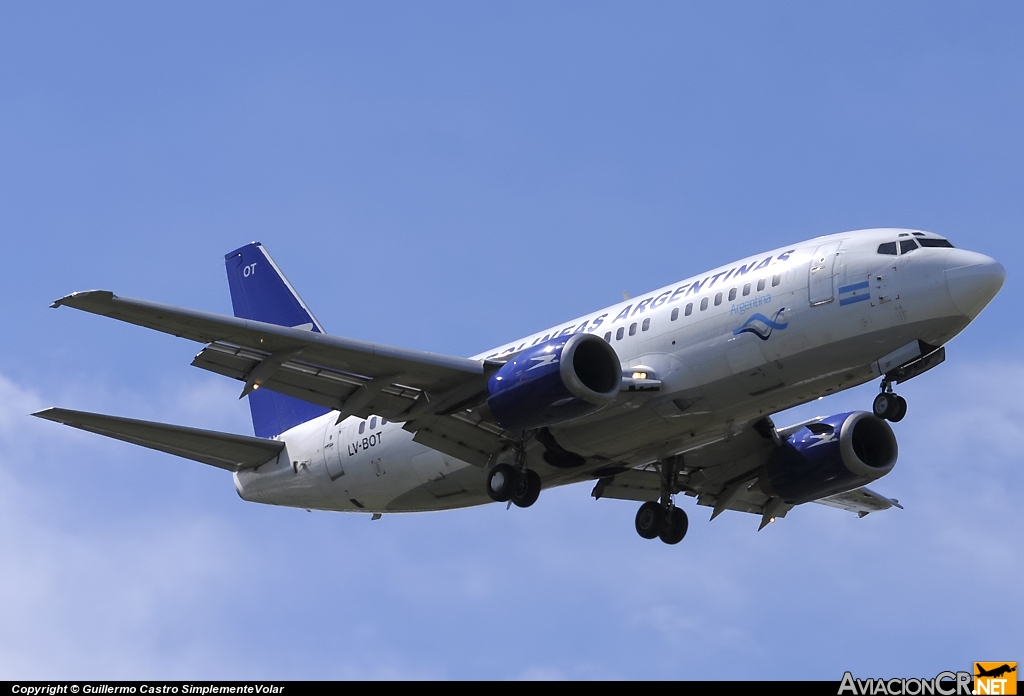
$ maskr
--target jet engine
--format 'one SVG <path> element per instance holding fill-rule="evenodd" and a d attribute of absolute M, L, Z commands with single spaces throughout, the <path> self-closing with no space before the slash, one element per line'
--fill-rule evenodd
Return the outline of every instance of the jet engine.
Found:
<path fill-rule="evenodd" d="M 619 392 L 622 376 L 619 359 L 614 349 L 597 335 L 580 333 L 556 338 L 526 349 L 507 362 L 489 378 L 487 405 L 493 419 L 505 429 L 520 430 L 555 425 L 590 414 L 611 402 Z"/>
<path fill-rule="evenodd" d="M 897 460 L 898 450 L 896 438 L 888 423 L 867 412 L 851 412 L 832 416 L 806 426 L 789 436 L 784 445 L 770 456 L 759 477 L 759 485 L 766 494 L 779 497 L 788 504 L 799 504 L 857 488 L 883 476 L 892 470 Z"/>

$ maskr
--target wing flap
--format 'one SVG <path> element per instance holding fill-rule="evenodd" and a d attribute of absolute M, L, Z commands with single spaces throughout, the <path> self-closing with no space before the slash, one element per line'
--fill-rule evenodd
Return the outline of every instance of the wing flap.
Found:
<path fill-rule="evenodd" d="M 638 502 L 655 501 L 660 498 L 661 482 L 659 474 L 652 470 L 633 469 L 612 476 L 603 478 L 598 481 L 591 495 L 596 499 L 607 498 L 638 501 Z"/>
<path fill-rule="evenodd" d="M 351 377 L 347 374 L 293 361 L 289 361 L 276 366 L 275 370 L 259 382 L 259 386 L 336 410 L 361 386 L 369 380 L 364 377 Z M 254 372 L 270 358 L 270 354 L 220 343 L 215 343 L 208 346 L 195 356 L 191 364 L 196 367 L 241 381 L 246 382 Z"/>
<path fill-rule="evenodd" d="M 440 451 L 479 467 L 485 466 L 492 455 L 502 450 L 506 444 L 503 437 L 483 423 L 466 422 L 455 416 L 447 416 L 419 420 L 406 424 L 405 428 L 415 433 L 414 440 L 426 446 Z"/>
<path fill-rule="evenodd" d="M 374 378 L 335 370 L 308 363 L 297 357 L 276 365 L 260 380 L 259 386 L 335 410 L 346 410 L 346 414 L 364 417 L 374 414 L 394 420 L 411 408 L 423 390 L 395 383 L 387 377 Z M 271 354 L 222 343 L 213 343 L 202 350 L 192 361 L 193 366 L 245 382 L 272 358 Z M 355 409 L 347 409 L 347 404 L 363 389 L 371 390 Z"/>
<path fill-rule="evenodd" d="M 284 442 L 186 427 L 58 408 L 51 408 L 32 414 L 34 416 L 105 436 L 189 459 L 230 471 L 236 471 L 257 467 L 276 457 L 284 447 Z"/>

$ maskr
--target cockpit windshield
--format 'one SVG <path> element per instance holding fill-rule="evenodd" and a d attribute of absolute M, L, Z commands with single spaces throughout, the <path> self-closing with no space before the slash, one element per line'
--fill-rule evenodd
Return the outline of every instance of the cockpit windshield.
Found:
<path fill-rule="evenodd" d="M 890 255 L 907 254 L 919 248 L 955 248 L 948 240 L 940 238 L 930 238 L 921 236 L 921 233 L 914 233 L 916 238 L 902 239 L 898 242 L 889 242 L 880 244 L 877 250 L 877 254 Z"/>
<path fill-rule="evenodd" d="M 946 248 L 955 248 L 947 239 L 921 238 L 918 241 L 922 247 L 929 248 L 927 247 Z"/>

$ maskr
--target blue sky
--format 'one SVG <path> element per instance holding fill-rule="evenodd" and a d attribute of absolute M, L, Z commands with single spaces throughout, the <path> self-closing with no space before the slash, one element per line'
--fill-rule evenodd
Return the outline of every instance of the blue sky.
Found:
<path fill-rule="evenodd" d="M 849 668 L 858 676 L 929 676 L 979 660 L 1024 659 L 1019 584 L 1024 526 L 1014 494 L 1022 488 L 1024 358 L 1018 310 L 1024 213 L 1024 7 L 1013 3 L 363 3 L 6 3 L 0 6 L 0 235 L 5 251 L 0 283 L 0 678 L 101 677 L 283 678 L 410 677 L 479 678 L 838 678 Z M 587 485 L 547 491 L 528 512 L 495 506 L 437 514 L 369 518 L 257 506 L 240 501 L 224 472 L 28 418 L 39 407 L 58 405 L 240 432 L 252 432 L 236 383 L 188 367 L 198 345 L 47 304 L 70 291 L 93 288 L 217 312 L 230 312 L 222 254 L 251 240 L 262 240 L 331 333 L 458 355 L 471 354 L 739 257 L 820 234 L 873 226 L 908 226 L 934 231 L 1003 262 L 1009 277 L 997 300 L 948 349 L 947 363 L 905 387 L 911 413 L 897 428 L 902 453 L 896 470 L 876 486 L 907 508 L 864 518 L 806 505 L 760 534 L 755 518 L 730 512 L 710 523 L 690 502 L 691 532 L 677 548 L 641 541 L 632 529 L 634 504 L 590 499 Z M 869 407 L 869 385 L 777 417 L 783 424 L 814 413 Z"/>

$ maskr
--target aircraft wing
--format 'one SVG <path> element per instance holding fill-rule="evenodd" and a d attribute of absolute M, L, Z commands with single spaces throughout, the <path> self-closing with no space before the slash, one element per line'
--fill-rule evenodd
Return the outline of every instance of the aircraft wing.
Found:
<path fill-rule="evenodd" d="M 895 507 L 902 509 L 897 499 L 891 499 L 881 495 L 865 487 L 860 488 L 813 501 L 817 503 L 846 510 L 857 514 L 862 517 L 872 512 L 880 511 Z"/>
<path fill-rule="evenodd" d="M 698 505 L 712 507 L 712 520 L 727 509 L 762 515 L 762 527 L 773 518 L 784 517 L 793 506 L 765 494 L 757 485 L 758 475 L 767 456 L 776 446 L 778 434 L 769 418 L 728 433 L 720 440 L 684 453 L 682 470 L 678 477 L 674 491 L 696 498 Z M 591 494 L 596 498 L 614 498 L 639 501 L 658 500 L 661 489 L 661 475 L 651 464 L 600 479 Z"/>
<path fill-rule="evenodd" d="M 762 466 L 779 442 L 817 418 L 777 430 L 767 417 L 718 441 L 683 454 L 683 466 L 674 490 L 697 499 L 697 504 L 712 508 L 711 520 L 727 509 L 762 515 L 762 528 L 773 518 L 782 518 L 793 507 L 763 492 L 757 483 Z M 595 498 L 613 498 L 637 501 L 659 500 L 662 485 L 661 474 L 654 466 L 648 465 L 599 479 L 592 493 Z M 873 512 L 900 506 L 897 500 L 885 497 L 864 487 L 812 501 L 817 503 L 853 512 L 860 517 Z"/>
<path fill-rule="evenodd" d="M 339 418 L 375 414 L 401 423 L 423 444 L 479 466 L 505 446 L 504 431 L 466 410 L 484 400 L 489 370 L 498 366 L 481 361 L 382 345 L 304 330 L 117 296 L 109 291 L 77 292 L 55 301 L 51 307 L 66 306 L 208 344 L 194 359 L 192 365 L 245 382 L 241 396 L 261 387 L 339 411 Z"/>
<path fill-rule="evenodd" d="M 54 302 L 51 307 L 67 306 L 203 343 L 223 343 L 249 349 L 282 360 L 296 358 L 301 354 L 302 359 L 335 371 L 370 376 L 388 373 L 399 375 L 412 386 L 442 389 L 463 383 L 465 379 L 484 374 L 484 362 L 388 346 L 292 328 L 118 296 L 109 291 L 85 291 L 71 294 Z"/>
<path fill-rule="evenodd" d="M 277 457 L 284 447 L 284 442 L 186 427 L 57 408 L 49 408 L 31 415 L 116 439 L 190 459 L 231 471 L 236 471 L 257 467 Z"/>

